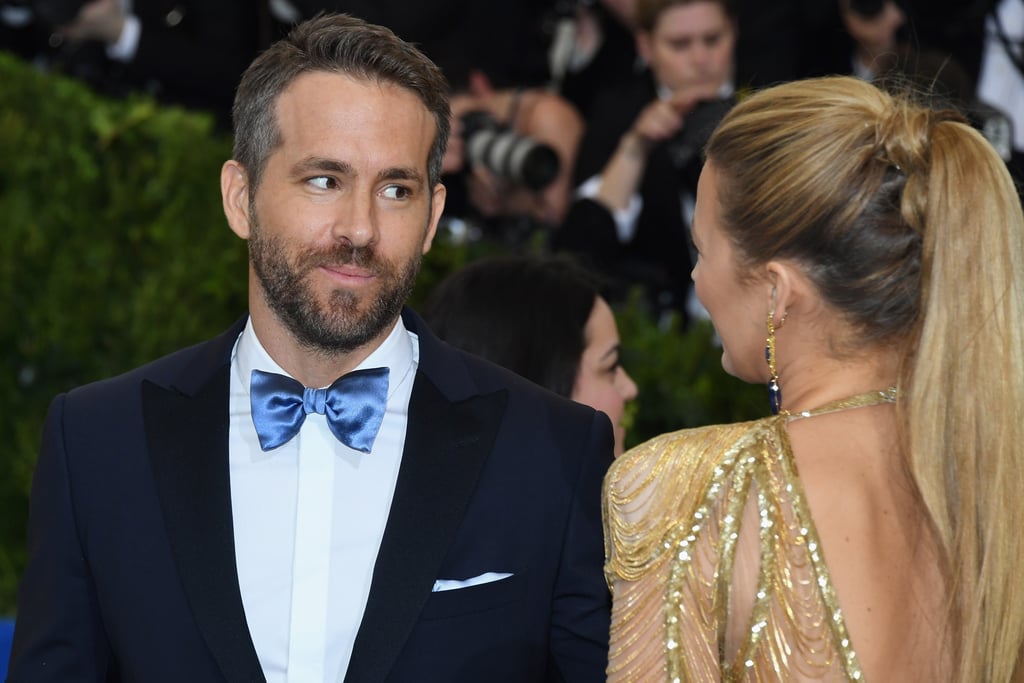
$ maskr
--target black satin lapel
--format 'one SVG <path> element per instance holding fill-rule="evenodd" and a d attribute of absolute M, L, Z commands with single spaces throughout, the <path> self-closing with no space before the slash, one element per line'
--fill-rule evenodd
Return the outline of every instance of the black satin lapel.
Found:
<path fill-rule="evenodd" d="M 507 392 L 501 391 L 451 404 L 423 374 L 419 373 L 412 393 L 406 442 L 390 513 L 375 567 L 368 602 L 356 639 L 345 681 L 351 683 L 373 683 L 385 680 L 413 627 L 430 593 L 440 567 L 461 522 L 484 463 L 494 444 L 507 400 Z"/>
<path fill-rule="evenodd" d="M 228 457 L 228 373 L 226 367 L 192 397 L 148 383 L 143 384 L 143 401 L 148 448 L 172 549 L 183 585 L 197 624 L 227 681 L 249 682 L 265 681 L 245 618 L 235 564 Z"/>

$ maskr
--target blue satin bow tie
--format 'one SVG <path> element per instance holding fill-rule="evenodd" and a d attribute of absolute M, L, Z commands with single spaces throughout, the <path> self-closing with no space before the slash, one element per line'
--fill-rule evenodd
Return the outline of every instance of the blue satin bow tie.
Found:
<path fill-rule="evenodd" d="M 308 413 L 325 414 L 330 431 L 343 443 L 356 450 L 369 453 L 382 422 L 385 411 L 389 376 L 389 368 L 382 367 L 354 371 L 343 376 L 325 389 L 312 389 L 287 376 L 256 370 L 252 370 L 250 394 L 252 418 L 262 449 L 266 451 L 279 447 L 296 436 Z"/>

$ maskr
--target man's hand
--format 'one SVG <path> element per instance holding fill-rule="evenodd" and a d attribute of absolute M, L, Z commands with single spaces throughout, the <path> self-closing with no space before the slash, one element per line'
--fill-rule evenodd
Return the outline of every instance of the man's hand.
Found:
<path fill-rule="evenodd" d="M 123 29 L 126 17 L 119 0 L 91 0 L 82 7 L 73 22 L 59 29 L 59 33 L 66 39 L 77 42 L 91 40 L 97 40 L 109 45 L 117 43 Z"/>
<path fill-rule="evenodd" d="M 630 151 L 644 155 L 657 143 L 670 139 L 681 130 L 685 122 L 685 115 L 693 109 L 699 98 L 688 92 L 675 94 L 666 99 L 657 98 L 645 107 L 638 116 L 632 127 L 623 137 L 623 143 Z"/>

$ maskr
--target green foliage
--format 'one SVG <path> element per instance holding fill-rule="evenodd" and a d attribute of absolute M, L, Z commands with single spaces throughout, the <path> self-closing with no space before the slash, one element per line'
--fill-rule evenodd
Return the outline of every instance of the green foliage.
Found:
<path fill-rule="evenodd" d="M 174 108 L 163 108 L 144 98 L 117 101 L 103 100 L 72 80 L 39 74 L 13 58 L 0 54 L 0 215 L 5 223 L 0 231 L 0 406 L 0 433 L 7 434 L 11 449 L 2 462 L 0 497 L 5 513 L 0 521 L 0 614 L 13 611 L 14 584 L 23 564 L 28 488 L 46 407 L 54 394 L 82 383 L 114 374 L 222 330 L 245 309 L 246 253 L 244 245 L 225 227 L 217 180 L 221 163 L 230 156 L 230 141 L 215 136 L 211 118 Z"/>
<path fill-rule="evenodd" d="M 720 364 L 721 351 L 715 340 L 713 328 L 708 322 L 699 322 L 682 332 L 679 317 L 670 317 L 659 322 L 653 321 L 636 295 L 627 306 L 617 308 L 617 320 L 622 340 L 622 363 L 638 385 L 639 393 L 627 438 L 627 448 L 666 431 L 710 424 L 754 419 L 767 414 L 767 395 L 764 387 L 747 384 L 725 373 Z"/>
<path fill-rule="evenodd" d="M 24 566 L 28 492 L 46 408 L 54 395 L 81 384 L 112 375 L 221 332 L 246 309 L 247 257 L 245 246 L 228 228 L 222 212 L 218 181 L 221 164 L 230 156 L 231 140 L 215 131 L 210 116 L 159 105 L 144 97 L 115 101 L 99 97 L 75 81 L 39 72 L 0 52 L 0 245 L 0 432 L 7 436 L 8 451 L 0 464 L 0 615 L 13 613 L 16 582 Z M 626 364 L 641 388 L 631 443 L 670 429 L 763 415 L 764 390 L 745 386 L 722 373 L 708 327 L 682 333 L 675 322 L 659 326 L 638 305 L 619 310 Z M 472 259 L 503 248 L 482 242 L 456 242 L 441 233 L 426 258 L 411 303 L 420 303 L 441 278 Z"/>

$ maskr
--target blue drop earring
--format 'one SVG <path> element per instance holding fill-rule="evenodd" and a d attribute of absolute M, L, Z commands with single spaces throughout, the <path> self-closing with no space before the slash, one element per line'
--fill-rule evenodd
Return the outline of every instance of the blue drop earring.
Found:
<path fill-rule="evenodd" d="M 770 408 L 773 415 L 779 414 L 782 410 L 782 396 L 777 374 L 775 358 L 776 347 L 775 346 L 775 334 L 776 330 L 774 322 L 774 309 L 767 315 L 767 326 L 768 334 L 765 347 L 765 358 L 769 368 L 770 376 L 768 384 L 768 388 Z M 784 323 L 785 317 L 780 321 L 779 328 Z"/>

